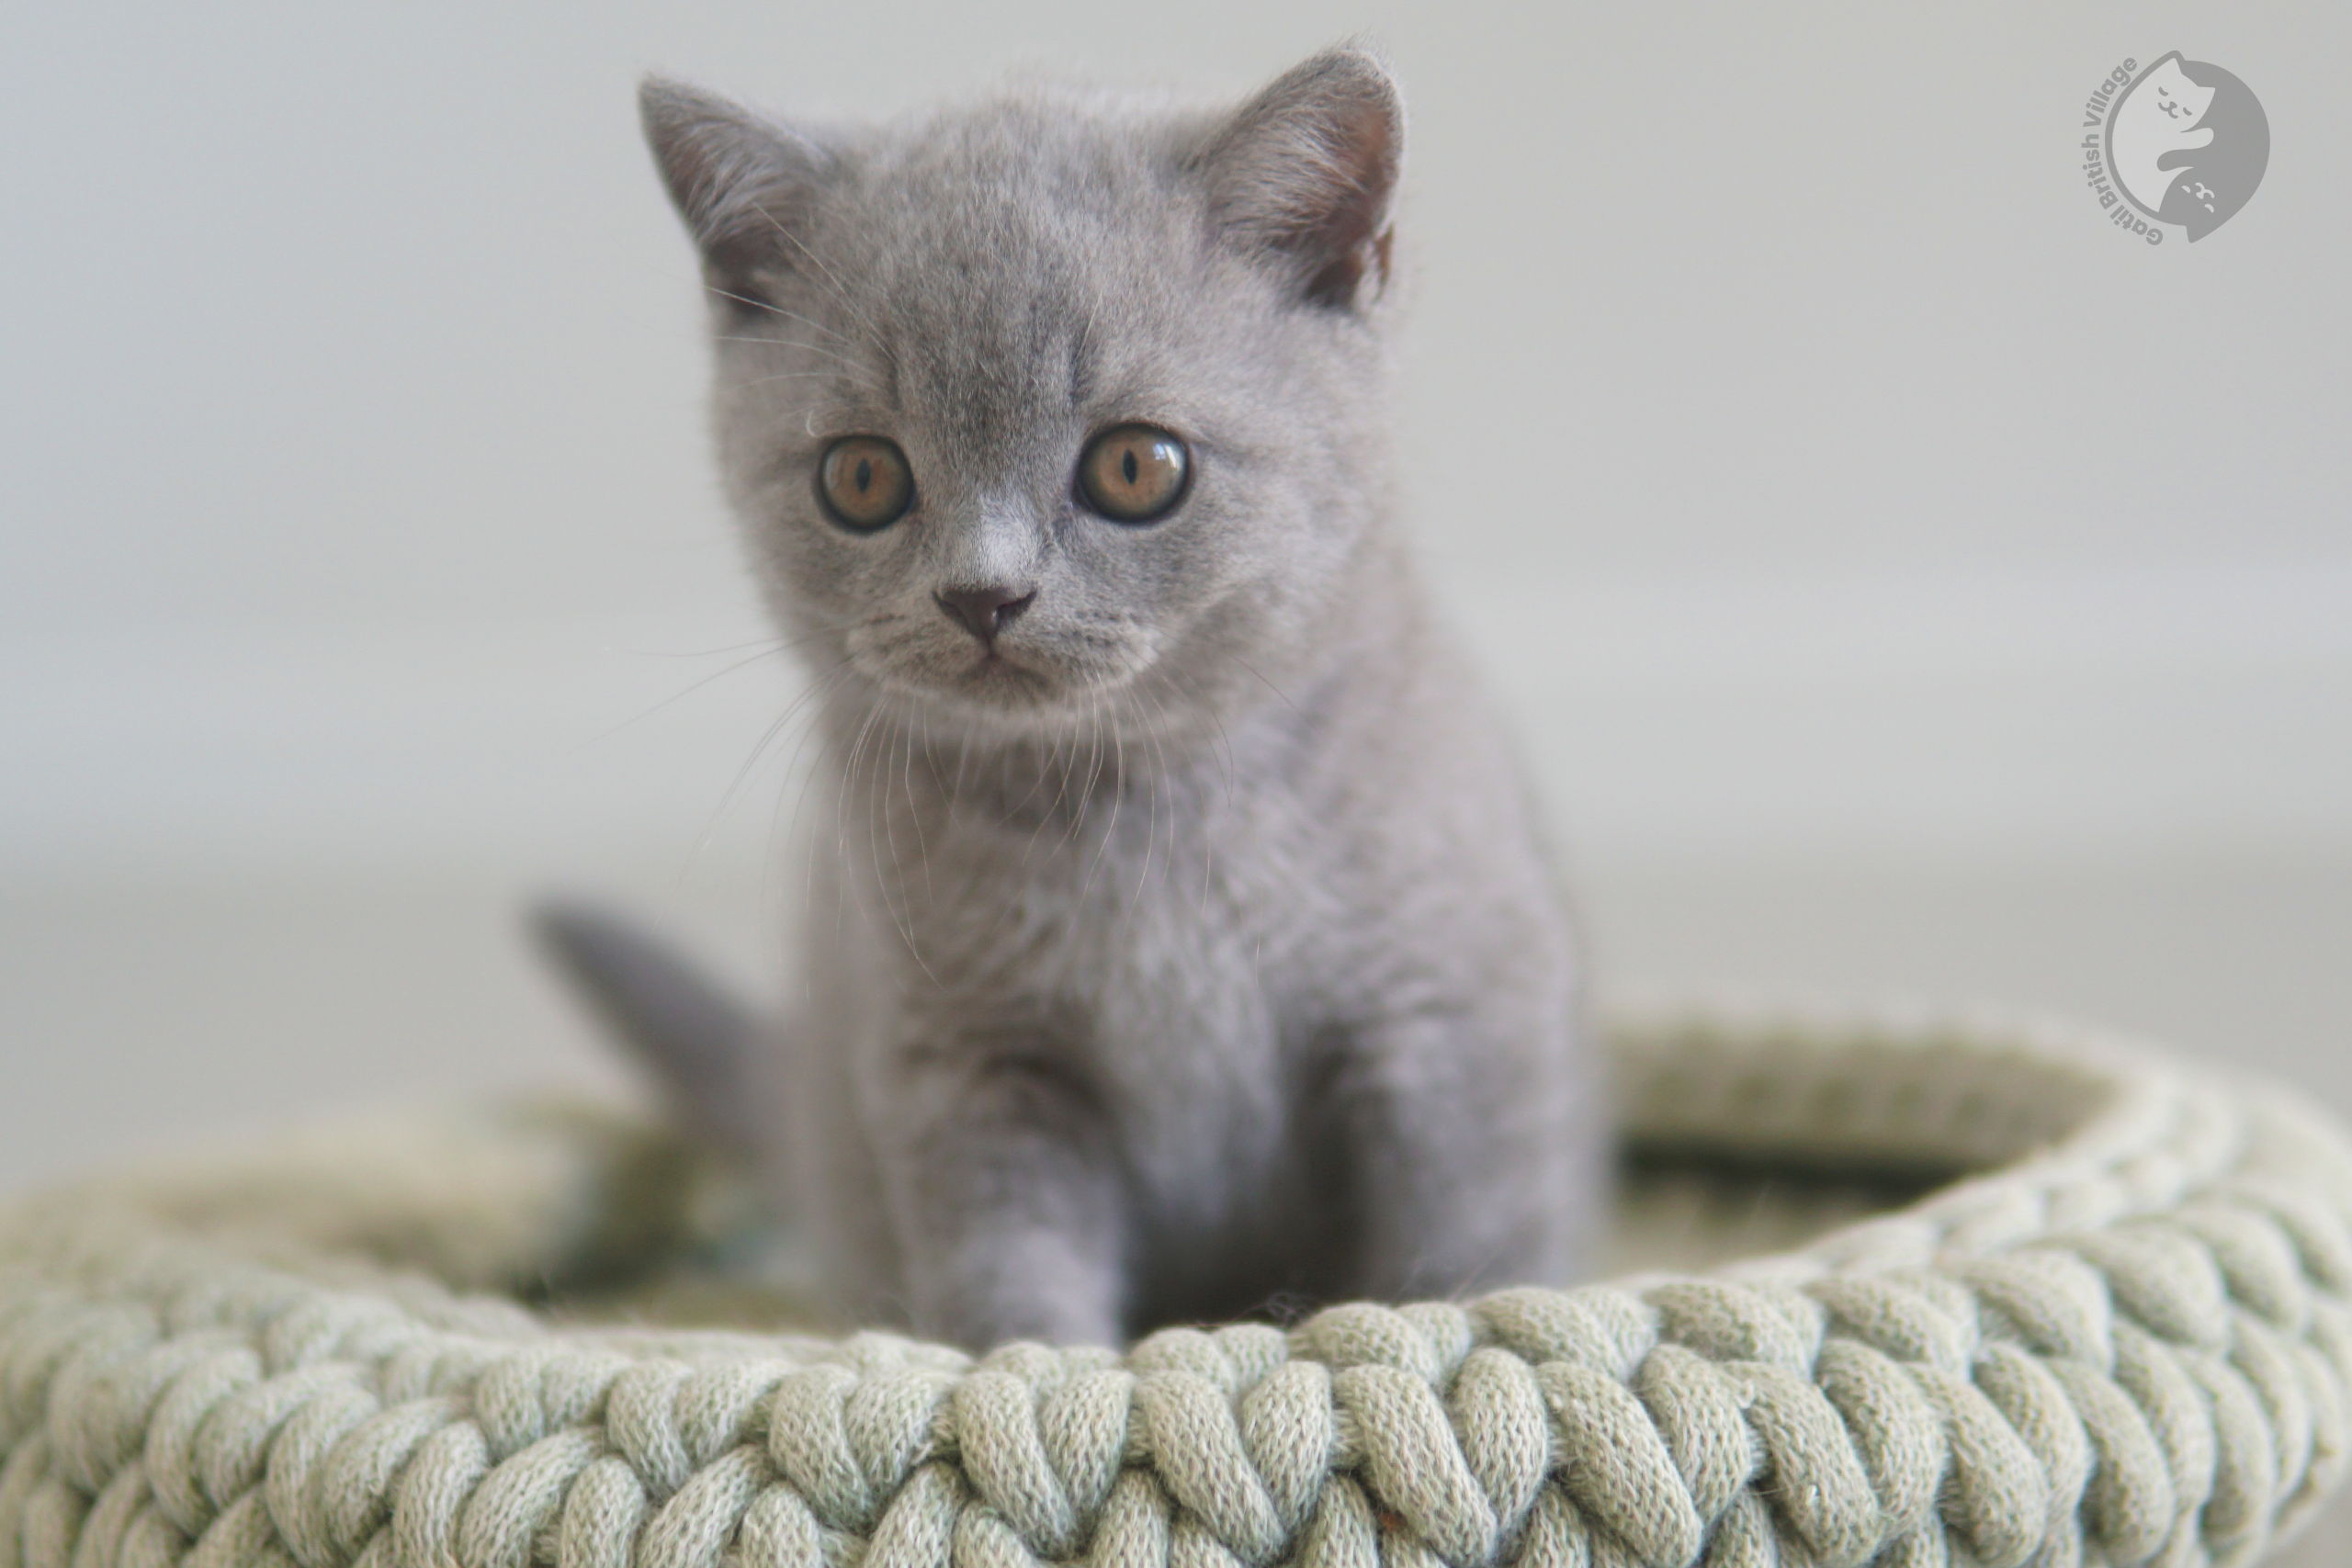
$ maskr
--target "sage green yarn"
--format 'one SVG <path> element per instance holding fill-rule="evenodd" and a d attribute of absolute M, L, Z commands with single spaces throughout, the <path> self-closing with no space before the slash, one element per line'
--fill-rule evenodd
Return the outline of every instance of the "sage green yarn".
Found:
<path fill-rule="evenodd" d="M 878 1333 L 842 1339 L 559 1324 L 506 1298 L 537 1284 L 600 1279 L 713 1223 L 694 1165 L 650 1130 L 573 1111 L 473 1112 L 318 1136 L 229 1162 L 112 1179 L 18 1206 L 0 1225 L 0 1568 L 2051 1568 L 2254 1563 L 2344 1479 L 2352 1426 L 2352 1146 L 2294 1098 L 2055 1027 L 1681 1019 L 1619 1031 L 1623 1123 L 1633 1143 L 1763 1168 L 1987 1171 L 1796 1249 L 1698 1274 L 1654 1274 L 1568 1292 L 1510 1290 L 1471 1303 L 1340 1306 L 1299 1325 L 1161 1332 L 1124 1353 L 1012 1345 L 978 1358 Z"/>

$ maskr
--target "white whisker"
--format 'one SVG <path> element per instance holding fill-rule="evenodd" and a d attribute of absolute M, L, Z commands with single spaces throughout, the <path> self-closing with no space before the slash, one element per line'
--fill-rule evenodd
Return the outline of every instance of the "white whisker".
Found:
<path fill-rule="evenodd" d="M 838 276 L 800 238 L 763 207 L 754 204 L 753 209 L 784 239 L 800 252 L 826 280 L 839 302 L 884 345 L 884 353 L 888 355 L 887 340 L 868 315 L 858 306 Z"/>
<path fill-rule="evenodd" d="M 710 292 L 735 302 L 782 319 L 803 324 L 834 338 L 847 346 L 857 347 L 855 340 L 818 320 L 785 309 L 770 301 L 732 292 L 707 283 L 705 287 Z"/>

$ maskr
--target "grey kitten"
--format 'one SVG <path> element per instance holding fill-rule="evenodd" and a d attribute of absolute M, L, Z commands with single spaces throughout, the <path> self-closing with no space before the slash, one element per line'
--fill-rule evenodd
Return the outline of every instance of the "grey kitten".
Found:
<path fill-rule="evenodd" d="M 671 1072 L 704 1128 L 757 1152 L 852 1313 L 977 1347 L 1017 1337 L 1102 1344 L 1166 1322 L 1227 1319 L 1293 1299 L 1408 1298 L 1565 1278 L 1591 1211 L 1601 1150 L 1569 927 L 1522 775 L 1477 682 L 1433 617 L 1397 519 L 1388 446 L 1393 204 L 1401 152 L 1402 103 L 1380 62 L 1349 47 L 1307 60 L 1238 108 L 1209 112 L 1035 87 L 875 130 L 786 126 L 706 91 L 658 78 L 641 95 L 648 140 L 702 256 L 714 304 L 718 451 L 764 592 L 818 682 L 822 747 L 804 1007 L 775 1043 L 629 934 L 588 917 L 557 920 L 560 945 Z"/>

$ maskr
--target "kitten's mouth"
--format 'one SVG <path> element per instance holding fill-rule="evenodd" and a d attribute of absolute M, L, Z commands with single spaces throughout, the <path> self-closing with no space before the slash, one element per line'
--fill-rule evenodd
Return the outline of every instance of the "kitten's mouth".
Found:
<path fill-rule="evenodd" d="M 981 650 L 977 659 L 965 669 L 956 685 L 967 691 L 989 691 L 1014 690 L 1030 695 L 1045 695 L 1057 684 L 1043 673 L 991 647 Z"/>
<path fill-rule="evenodd" d="M 922 699 L 956 707 L 984 709 L 1000 714 L 1008 708 L 1031 709 L 1049 705 L 1065 684 L 1050 674 L 998 648 L 978 649 L 951 662 L 932 658 L 880 671 L 884 682 Z"/>
<path fill-rule="evenodd" d="M 862 650 L 853 646 L 851 654 L 882 685 L 951 715 L 1023 726 L 1058 722 L 1060 716 L 1085 708 L 1093 696 L 1122 684 L 1135 671 L 1119 659 L 1071 657 L 1107 649 L 1072 649 L 995 639 L 985 645 L 966 637 L 958 647 L 927 637 Z"/>

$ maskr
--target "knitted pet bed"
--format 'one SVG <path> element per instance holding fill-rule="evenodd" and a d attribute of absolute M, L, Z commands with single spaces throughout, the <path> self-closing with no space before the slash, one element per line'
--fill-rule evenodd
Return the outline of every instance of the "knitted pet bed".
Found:
<path fill-rule="evenodd" d="M 1045 1562 L 1118 1568 L 1764 1567 L 2250 1563 L 2344 1478 L 2352 1339 L 2352 1153 L 2335 1128 L 2283 1093 L 2169 1065 L 2056 1027 L 1806 1026 L 1682 1020 L 1618 1031 L 1623 1130 L 1635 1151 L 1733 1172 L 1720 1193 L 1836 1171 L 1878 1178 L 1977 1173 L 1793 1250 L 1704 1272 L 1404 1306 L 1343 1305 L 1297 1325 L 1160 1332 L 1125 1353 L 1014 1345 L 978 1358 L 871 1332 L 841 1340 L 582 1322 L 580 1300 L 642 1314 L 650 1259 L 677 1263 L 728 1229 L 709 1180 L 656 1129 L 587 1112 L 526 1109 L 344 1130 L 224 1165 L 107 1181 L 18 1207 L 0 1223 L 0 1568 L 1029 1568 Z"/>

